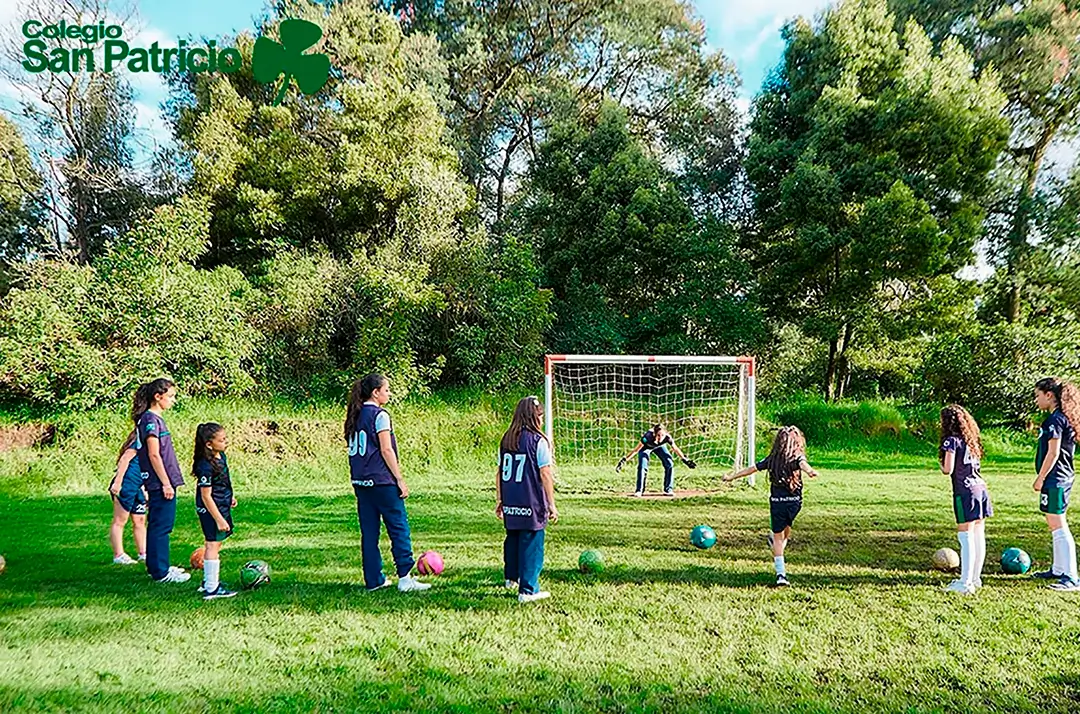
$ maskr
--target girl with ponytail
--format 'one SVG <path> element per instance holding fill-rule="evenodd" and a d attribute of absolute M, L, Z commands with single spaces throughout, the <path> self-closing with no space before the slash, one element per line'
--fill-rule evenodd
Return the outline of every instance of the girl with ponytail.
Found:
<path fill-rule="evenodd" d="M 1068 525 L 1066 515 L 1075 474 L 1074 465 L 1077 426 L 1080 422 L 1080 390 L 1073 384 L 1053 377 L 1040 380 L 1035 386 L 1035 401 L 1039 409 L 1050 413 L 1041 425 L 1035 467 L 1038 473 L 1032 488 L 1040 494 L 1040 509 L 1044 514 L 1052 534 L 1053 550 L 1053 564 L 1048 571 L 1034 573 L 1034 577 L 1053 581 L 1049 587 L 1062 591 L 1080 591 L 1080 581 L 1077 570 L 1076 545 Z"/>

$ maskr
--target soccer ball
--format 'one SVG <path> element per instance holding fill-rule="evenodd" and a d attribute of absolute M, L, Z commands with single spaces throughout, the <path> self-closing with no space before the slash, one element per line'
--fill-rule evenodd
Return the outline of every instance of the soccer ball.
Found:
<path fill-rule="evenodd" d="M 960 559 L 956 551 L 949 548 L 941 548 L 934 553 L 932 560 L 935 568 L 942 571 L 949 572 L 957 570 L 960 565 Z"/>
<path fill-rule="evenodd" d="M 423 575 L 440 575 L 444 569 L 444 562 L 442 556 L 436 551 L 430 550 L 423 553 L 417 561 L 417 569 Z"/>
<path fill-rule="evenodd" d="M 198 570 L 203 568 L 205 556 L 205 546 L 200 546 L 194 551 L 192 553 L 190 557 L 190 566 L 194 569 Z"/>
<path fill-rule="evenodd" d="M 696 547 L 700 549 L 707 549 L 713 547 L 718 539 L 714 531 L 709 525 L 698 525 L 693 528 L 690 535 L 690 542 Z"/>
<path fill-rule="evenodd" d="M 243 589 L 254 589 L 270 582 L 270 567 L 265 561 L 259 560 L 252 560 L 244 564 L 240 570 L 240 582 Z"/>
<path fill-rule="evenodd" d="M 0 555 L 0 573 L 4 572 L 6 568 L 6 561 L 4 557 Z"/>
<path fill-rule="evenodd" d="M 579 557 L 578 567 L 581 572 L 586 573 L 599 573 L 603 571 L 604 567 L 603 557 L 599 550 L 585 550 Z"/>
<path fill-rule="evenodd" d="M 1024 551 L 1015 547 L 1011 547 L 1004 551 L 1001 557 L 1001 567 L 1003 572 L 1007 574 L 1024 574 L 1030 569 L 1031 563 L 1030 556 Z"/>

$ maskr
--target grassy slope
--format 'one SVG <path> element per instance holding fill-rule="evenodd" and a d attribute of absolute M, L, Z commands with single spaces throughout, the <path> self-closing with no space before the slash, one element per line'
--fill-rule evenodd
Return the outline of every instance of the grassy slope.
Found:
<path fill-rule="evenodd" d="M 151 585 L 140 569 L 110 567 L 105 536 L 110 505 L 100 489 L 123 418 L 100 414 L 71 417 L 59 445 L 0 456 L 0 548 L 10 564 L 0 580 L 0 711 L 73 710 L 267 711 L 409 709 L 415 711 L 1076 711 L 1080 704 L 1080 630 L 1075 599 L 995 574 L 993 559 L 1006 546 L 1019 545 L 1045 564 L 1050 538 L 1035 511 L 1026 454 L 1017 450 L 992 455 L 986 470 L 998 512 L 990 524 L 987 587 L 975 598 L 957 599 L 939 591 L 948 578 L 926 567 L 934 548 L 955 545 L 946 483 L 908 441 L 870 452 L 855 437 L 810 453 L 824 475 L 810 484 L 788 560 L 796 588 L 768 590 L 771 567 L 764 543 L 768 515 L 764 490 L 734 489 L 704 499 L 635 503 L 568 482 L 560 506 L 564 521 L 550 529 L 545 583 L 554 599 L 523 609 L 500 590 L 500 525 L 492 516 L 487 449 L 499 433 L 501 405 L 428 405 L 395 411 L 414 494 L 409 503 L 416 549 L 440 549 L 449 567 L 429 594 L 365 593 L 359 586 L 358 528 L 335 439 L 338 413 L 217 403 L 189 405 L 169 418 L 184 451 L 198 416 L 229 424 L 239 497 L 238 535 L 227 544 L 223 562 L 229 575 L 247 557 L 265 557 L 276 571 L 273 585 L 230 601 L 203 604 L 188 586 Z M 176 561 L 186 556 L 200 539 L 188 488 L 173 541 Z M 577 554 L 586 547 L 600 547 L 610 567 L 596 578 L 574 571 Z M 686 541 L 689 528 L 700 521 L 714 525 L 721 541 L 711 551 L 695 551 Z M 606 471 L 587 475 L 592 485 L 623 486 Z M 266 417 L 279 423 L 275 435 L 249 422 Z"/>

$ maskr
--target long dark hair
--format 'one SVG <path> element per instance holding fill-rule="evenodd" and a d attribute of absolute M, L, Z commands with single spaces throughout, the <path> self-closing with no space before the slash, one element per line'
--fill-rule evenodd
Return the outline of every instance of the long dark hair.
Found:
<path fill-rule="evenodd" d="M 1050 393 L 1054 395 L 1057 401 L 1059 409 L 1064 413 L 1075 436 L 1080 428 L 1080 390 L 1075 384 L 1053 377 L 1049 377 L 1040 380 L 1035 384 L 1036 388 L 1045 393 Z"/>
<path fill-rule="evenodd" d="M 176 385 L 174 382 L 166 378 L 160 378 L 144 384 L 137 389 L 133 402 L 132 410 L 131 414 L 133 422 L 137 425 L 139 420 L 143 414 L 149 410 L 157 397 L 167 392 Z"/>
<path fill-rule="evenodd" d="M 118 454 L 116 462 L 118 464 L 128 449 L 133 445 L 136 440 L 137 432 L 136 430 L 132 430 L 125 440 Z"/>
<path fill-rule="evenodd" d="M 203 423 L 198 425 L 196 430 L 192 468 L 192 474 L 196 476 L 198 463 L 204 460 L 210 463 L 212 475 L 217 476 L 223 471 L 223 467 L 219 459 L 215 459 L 207 444 L 225 429 L 218 423 Z"/>
<path fill-rule="evenodd" d="M 973 454 L 981 460 L 983 453 L 979 427 L 973 416 L 960 405 L 952 404 L 942 409 L 940 413 L 941 423 L 941 442 L 950 437 L 960 437 L 965 443 L 968 452 Z M 944 455 L 943 450 L 939 455 L 939 461 L 943 461 Z"/>
<path fill-rule="evenodd" d="M 801 487 L 802 480 L 799 462 L 805 458 L 806 443 L 804 435 L 797 426 L 785 426 L 780 429 L 774 439 L 770 453 L 766 460 L 766 465 L 772 485 L 795 490 Z"/>
<path fill-rule="evenodd" d="M 344 437 L 347 441 L 356 430 L 363 404 L 371 399 L 373 393 L 382 388 L 388 380 L 385 376 L 377 373 L 371 373 L 354 383 L 347 408 L 347 412 L 344 424 Z"/>
<path fill-rule="evenodd" d="M 538 398 L 533 395 L 520 399 L 515 409 L 510 426 L 504 434 L 500 443 L 500 449 L 505 452 L 516 452 L 519 447 L 520 437 L 523 432 L 530 432 L 538 434 L 547 441 L 542 426 L 542 417 L 543 413 L 541 404 Z"/>

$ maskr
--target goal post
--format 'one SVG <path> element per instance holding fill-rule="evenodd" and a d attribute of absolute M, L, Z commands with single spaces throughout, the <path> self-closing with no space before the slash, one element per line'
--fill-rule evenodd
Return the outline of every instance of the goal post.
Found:
<path fill-rule="evenodd" d="M 728 470 L 743 468 L 755 459 L 756 380 L 754 356 L 547 355 L 545 359 L 545 432 L 556 448 L 557 459 L 561 465 L 612 466 L 637 444 L 642 434 L 657 422 L 663 422 L 687 457 L 707 468 Z"/>

